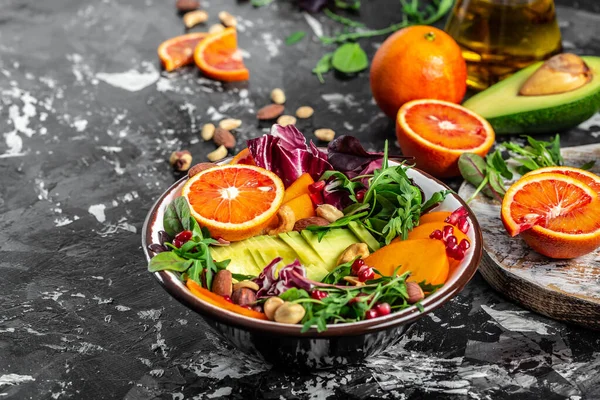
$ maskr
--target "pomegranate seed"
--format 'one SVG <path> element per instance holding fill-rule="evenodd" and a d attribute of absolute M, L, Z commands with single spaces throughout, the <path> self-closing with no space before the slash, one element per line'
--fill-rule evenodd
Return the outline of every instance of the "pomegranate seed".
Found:
<path fill-rule="evenodd" d="M 464 257 L 464 253 L 458 246 L 454 246 L 456 247 L 447 248 L 446 252 L 448 256 L 456 260 L 462 260 Z"/>
<path fill-rule="evenodd" d="M 324 181 L 318 181 L 308 186 L 308 189 L 310 193 L 318 193 L 322 192 L 326 185 L 326 182 Z"/>
<path fill-rule="evenodd" d="M 363 266 L 360 270 L 357 276 L 359 281 L 364 282 L 373 279 L 375 274 L 372 268 L 367 266 Z"/>
<path fill-rule="evenodd" d="M 446 241 L 447 241 L 448 237 L 452 235 L 453 235 L 454 231 L 452 226 L 450 225 L 446 225 L 443 229 L 443 240 Z"/>
<path fill-rule="evenodd" d="M 446 242 L 446 247 L 448 248 L 452 248 L 456 247 L 458 242 L 456 236 L 452 235 L 451 235 L 449 236 L 448 236 L 445 242 Z"/>
<path fill-rule="evenodd" d="M 233 302 L 230 296 L 226 295 L 223 295 L 225 296 L 221 296 L 228 302 L 233 303 Z"/>
<path fill-rule="evenodd" d="M 177 239 L 174 239 L 172 243 L 176 248 L 181 248 L 181 246 L 185 243 Z"/>
<path fill-rule="evenodd" d="M 464 239 L 462 239 L 458 246 L 460 250 L 461 250 L 464 252 L 470 248 L 470 243 L 468 240 Z"/>
<path fill-rule="evenodd" d="M 445 219 L 445 222 L 455 225 L 460 217 L 466 217 L 468 214 L 465 208 L 464 207 L 460 207 L 454 211 L 450 216 Z"/>
<path fill-rule="evenodd" d="M 315 206 L 318 206 L 324 204 L 324 201 L 323 196 L 321 192 L 316 192 L 318 193 L 309 193 L 309 196 L 312 202 Z"/>
<path fill-rule="evenodd" d="M 192 237 L 192 232 L 188 230 L 184 230 L 176 235 L 173 241 L 173 245 L 178 248 L 179 248 L 184 244 L 189 241 Z"/>
<path fill-rule="evenodd" d="M 460 231 L 466 234 L 468 231 L 470 227 L 470 224 L 466 217 L 462 216 L 464 217 L 460 217 L 457 222 L 457 226 Z"/>
<path fill-rule="evenodd" d="M 360 189 L 355 195 L 357 202 L 362 202 L 363 200 L 367 190 L 365 189 Z"/>
<path fill-rule="evenodd" d="M 375 308 L 368 310 L 366 313 L 366 319 L 370 319 L 377 318 L 379 315 L 377 311 L 377 310 L 373 309 Z"/>
<path fill-rule="evenodd" d="M 328 296 L 327 292 L 318 290 L 315 290 L 311 291 L 311 296 L 313 299 L 320 300 Z"/>
<path fill-rule="evenodd" d="M 380 303 L 375 306 L 375 310 L 376 310 L 379 316 L 383 316 L 387 315 L 391 313 L 391 308 L 389 304 L 387 303 Z"/>
<path fill-rule="evenodd" d="M 442 240 L 443 238 L 443 234 L 441 230 L 437 229 L 431 233 L 429 237 L 432 239 Z"/>
<path fill-rule="evenodd" d="M 364 260 L 360 259 L 358 259 L 354 261 L 351 267 L 351 271 L 353 275 L 357 276 L 363 266 L 365 266 L 365 264 Z"/>

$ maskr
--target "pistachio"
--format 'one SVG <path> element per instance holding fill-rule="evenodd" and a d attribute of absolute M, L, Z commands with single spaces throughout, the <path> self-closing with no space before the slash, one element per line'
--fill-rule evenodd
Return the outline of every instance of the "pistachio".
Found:
<path fill-rule="evenodd" d="M 257 119 L 262 120 L 271 120 L 276 118 L 280 116 L 284 111 L 284 106 L 277 104 L 270 104 L 258 110 L 257 115 Z"/>
<path fill-rule="evenodd" d="M 236 140 L 229 130 L 224 129 L 220 127 L 215 129 L 213 140 L 218 146 L 224 145 L 228 149 L 234 148 L 236 144 Z"/>
<path fill-rule="evenodd" d="M 283 115 L 278 118 L 277 123 L 278 124 L 282 126 L 295 125 L 297 121 L 295 117 L 288 115 Z"/>
<path fill-rule="evenodd" d="M 329 221 L 321 217 L 307 217 L 309 218 L 304 218 L 299 220 L 295 222 L 293 230 L 299 232 L 306 229 L 309 226 L 314 226 L 312 225 L 321 226 L 325 226 L 329 225 Z"/>
<path fill-rule="evenodd" d="M 229 13 L 225 11 L 221 11 L 218 15 L 221 22 L 224 26 L 229 27 L 236 27 L 237 25 L 237 21 L 235 17 Z"/>
<path fill-rule="evenodd" d="M 306 106 L 301 106 L 303 107 L 299 107 L 296 111 L 296 116 L 301 119 L 304 119 L 309 118 L 314 114 L 314 110 L 312 107 Z"/>
<path fill-rule="evenodd" d="M 295 303 L 285 302 L 275 310 L 274 317 L 275 322 L 287 324 L 296 324 L 300 322 L 304 316 L 306 311 L 302 305 Z"/>
<path fill-rule="evenodd" d="M 182 171 L 180 172 L 186 171 L 190 168 L 192 161 L 192 157 L 190 152 L 186 150 L 181 151 L 176 151 L 172 153 L 169 159 L 170 163 L 176 171 Z"/>
<path fill-rule="evenodd" d="M 221 145 L 215 150 L 207 155 L 207 157 L 209 160 L 214 162 L 222 159 L 226 157 L 228 153 L 227 149 L 225 146 Z"/>
<path fill-rule="evenodd" d="M 227 270 L 219 270 L 215 275 L 211 287 L 211 291 L 221 296 L 232 296 L 232 275 L 231 271 Z"/>
<path fill-rule="evenodd" d="M 340 210 L 333 206 L 329 204 L 322 204 L 317 207 L 316 212 L 318 216 L 324 218 L 330 222 L 334 222 L 343 217 L 344 215 Z"/>
<path fill-rule="evenodd" d="M 274 319 L 274 315 L 276 311 L 280 306 L 284 304 L 284 300 L 278 297 L 274 296 L 275 297 L 269 297 L 265 302 L 263 305 L 264 312 L 266 315 L 268 319 L 272 321 Z"/>
<path fill-rule="evenodd" d="M 223 32 L 222 31 L 226 28 L 221 24 L 214 24 L 209 28 L 208 32 L 212 34 L 213 33 Z"/>
<path fill-rule="evenodd" d="M 198 0 L 177 0 L 176 3 L 176 8 L 181 12 L 186 12 L 195 10 L 199 8 L 200 4 Z"/>
<path fill-rule="evenodd" d="M 192 177 L 197 174 L 207 169 L 215 167 L 216 165 L 212 163 L 208 163 L 204 162 L 203 163 L 199 163 L 195 165 L 188 170 L 188 177 Z"/>
<path fill-rule="evenodd" d="M 365 243 L 354 243 L 346 248 L 339 258 L 338 257 L 337 266 L 351 261 L 358 257 L 362 259 L 366 259 L 370 254 L 368 247 Z"/>
<path fill-rule="evenodd" d="M 318 129 L 314 131 L 314 135 L 320 140 L 322 141 L 329 142 L 334 139 L 335 135 L 335 131 L 331 130 L 333 129 L 321 128 L 323 129 Z"/>
<path fill-rule="evenodd" d="M 294 227 L 296 221 L 295 219 L 295 215 L 292 209 L 288 205 L 282 205 L 279 209 L 277 214 L 279 219 L 279 223 L 277 227 L 268 231 L 268 235 L 274 236 L 278 234 L 292 231 Z"/>
<path fill-rule="evenodd" d="M 242 306 L 251 305 L 256 302 L 256 295 L 254 291 L 250 289 L 246 288 L 239 288 L 241 289 L 234 290 L 231 296 L 233 303 Z"/>
<path fill-rule="evenodd" d="M 219 127 L 226 130 L 230 131 L 234 130 L 238 128 L 242 125 L 242 121 L 238 119 L 229 118 L 223 120 L 219 122 Z"/>
<path fill-rule="evenodd" d="M 421 300 L 425 298 L 424 293 L 422 289 L 418 283 L 414 282 L 406 282 L 406 287 L 408 295 L 407 303 L 412 304 L 416 303 Z"/>
<path fill-rule="evenodd" d="M 349 283 L 354 286 L 364 286 L 365 284 L 365 283 L 360 281 L 357 277 L 351 276 L 346 276 L 342 278 L 344 279 L 343 280 Z"/>
<path fill-rule="evenodd" d="M 210 140 L 213 138 L 215 131 L 215 125 L 211 123 L 207 123 L 202 127 L 201 134 L 202 139 L 206 141 Z"/>
<path fill-rule="evenodd" d="M 186 13 L 183 17 L 184 24 L 188 29 L 193 27 L 208 20 L 208 12 L 201 10 L 195 10 Z"/>
<path fill-rule="evenodd" d="M 271 91 L 270 97 L 271 95 L 271 100 L 276 104 L 283 104 L 286 102 L 286 98 L 285 94 L 283 90 L 279 88 L 276 88 Z"/>
<path fill-rule="evenodd" d="M 243 288 L 247 288 L 252 290 L 256 292 L 261 288 L 254 282 L 250 280 L 244 280 L 242 281 L 237 283 L 233 285 L 233 290 L 237 290 Z"/>

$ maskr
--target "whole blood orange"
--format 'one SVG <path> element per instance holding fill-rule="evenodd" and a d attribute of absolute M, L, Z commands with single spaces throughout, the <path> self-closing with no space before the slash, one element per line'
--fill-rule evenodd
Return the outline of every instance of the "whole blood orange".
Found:
<path fill-rule="evenodd" d="M 166 71 L 169 72 L 182 66 L 192 64 L 194 60 L 194 50 L 199 42 L 205 38 L 208 34 L 204 32 L 194 32 L 169 39 L 162 43 L 158 48 L 158 55 Z"/>
<path fill-rule="evenodd" d="M 226 30 L 208 35 L 205 39 L 198 44 L 194 51 L 194 61 L 204 75 L 213 79 L 225 81 L 241 81 L 249 79 L 249 71 L 244 65 L 241 53 L 238 49 L 237 44 L 237 36 L 235 28 L 226 28 Z"/>
<path fill-rule="evenodd" d="M 425 98 L 443 100 L 459 104 L 465 95 L 467 74 L 466 64 L 459 46 L 448 34 L 436 28 L 429 26 L 412 26 L 401 30 L 389 37 L 380 47 L 373 58 L 370 74 L 370 81 L 373 97 L 380 108 L 391 118 L 395 118 L 400 107 L 408 101 Z"/>
<path fill-rule="evenodd" d="M 584 182 L 562 173 L 549 172 L 526 174 L 508 189 L 503 200 L 501 212 L 502 221 L 508 233 L 512 236 L 519 234 L 532 249 L 539 253 L 552 258 L 574 258 L 591 252 L 600 246 L 600 199 L 597 192 Z M 600 184 L 600 177 L 596 177 L 594 184 Z"/>
<path fill-rule="evenodd" d="M 396 130 L 398 141 L 404 155 L 413 156 L 417 167 L 437 177 L 451 177 L 460 175 L 457 163 L 461 154 L 469 152 L 484 156 L 488 153 L 495 140 L 495 135 L 492 127 L 487 121 L 473 112 L 461 106 L 448 102 L 436 100 L 416 100 L 404 104 L 398 112 Z"/>
<path fill-rule="evenodd" d="M 229 241 L 237 241 L 261 234 L 275 215 L 282 203 L 284 195 L 284 185 L 280 178 L 272 172 L 256 166 L 237 164 L 220 166 L 205 170 L 189 178 L 182 190 L 182 194 L 188 201 L 192 215 L 202 227 L 206 227 L 213 238 L 219 237 Z"/>

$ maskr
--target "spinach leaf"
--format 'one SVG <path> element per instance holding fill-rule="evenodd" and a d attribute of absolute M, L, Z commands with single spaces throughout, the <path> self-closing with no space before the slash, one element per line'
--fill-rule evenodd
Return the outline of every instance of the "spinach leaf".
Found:
<path fill-rule="evenodd" d="M 357 73 L 367 68 L 369 64 L 367 56 L 363 49 L 362 49 L 358 43 L 345 43 L 334 52 L 331 62 L 333 67 L 338 71 L 347 74 Z"/>
<path fill-rule="evenodd" d="M 173 252 L 168 251 L 166 252 L 162 252 L 154 256 L 150 261 L 147 269 L 151 272 L 155 272 L 165 270 L 169 270 L 179 272 L 184 272 L 192 265 L 192 261 L 179 256 Z"/>
<path fill-rule="evenodd" d="M 332 67 L 331 61 L 333 56 L 333 53 L 326 53 L 317 63 L 315 67 L 312 71 L 313 73 L 317 75 L 318 78 L 321 83 L 325 83 L 322 75 L 330 71 Z"/>

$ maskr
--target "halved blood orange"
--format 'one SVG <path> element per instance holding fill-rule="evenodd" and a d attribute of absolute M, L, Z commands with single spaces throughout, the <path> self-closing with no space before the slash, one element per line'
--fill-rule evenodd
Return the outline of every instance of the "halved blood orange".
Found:
<path fill-rule="evenodd" d="M 210 78 L 225 81 L 241 81 L 249 79 L 249 71 L 244 65 L 241 53 L 237 47 L 237 36 L 235 28 L 228 28 L 222 31 L 210 34 L 206 39 L 199 43 L 194 52 L 194 59 L 197 66 L 199 67 L 203 74 Z"/>
<path fill-rule="evenodd" d="M 552 258 L 573 258 L 589 253 L 600 246 L 600 199 L 596 190 L 580 180 L 562 173 L 545 172 L 525 175 L 508 189 L 502 203 L 501 218 L 508 233 L 512 236 L 520 235 L 529 246 L 539 253 Z M 596 180 L 600 184 L 600 177 Z"/>
<path fill-rule="evenodd" d="M 275 215 L 282 203 L 285 189 L 282 180 L 275 174 L 262 168 L 255 166 L 237 164 L 220 166 L 205 170 L 193 176 L 187 181 L 182 190 L 182 194 L 188 201 L 192 215 L 200 225 L 208 229 L 212 237 L 219 237 L 229 241 L 237 241 L 261 234 Z"/>
<path fill-rule="evenodd" d="M 256 165 L 252 156 L 248 148 L 245 148 L 235 155 L 229 164 L 237 164 L 252 165 Z"/>
<path fill-rule="evenodd" d="M 544 173 L 556 173 L 565 175 L 581 181 L 589 186 L 594 190 L 600 195 L 600 177 L 597 175 L 588 171 L 573 167 L 561 166 L 553 166 L 549 167 L 546 167 L 535 170 L 528 173 L 524 176 L 527 176 Z"/>
<path fill-rule="evenodd" d="M 404 104 L 400 109 L 397 116 L 396 131 L 398 141 L 404 155 L 415 157 L 416 166 L 437 177 L 451 177 L 460 175 L 457 164 L 459 156 L 465 152 L 470 152 L 483 156 L 487 154 L 495 140 L 495 134 L 490 124 L 483 118 L 471 111 L 459 105 L 445 101 L 425 99 L 412 101 Z"/>
<path fill-rule="evenodd" d="M 209 35 L 208 33 L 202 32 L 194 32 L 169 39 L 162 43 L 158 48 L 158 55 L 166 71 L 170 72 L 184 65 L 192 64 L 194 60 L 194 50 L 199 42 Z"/>

